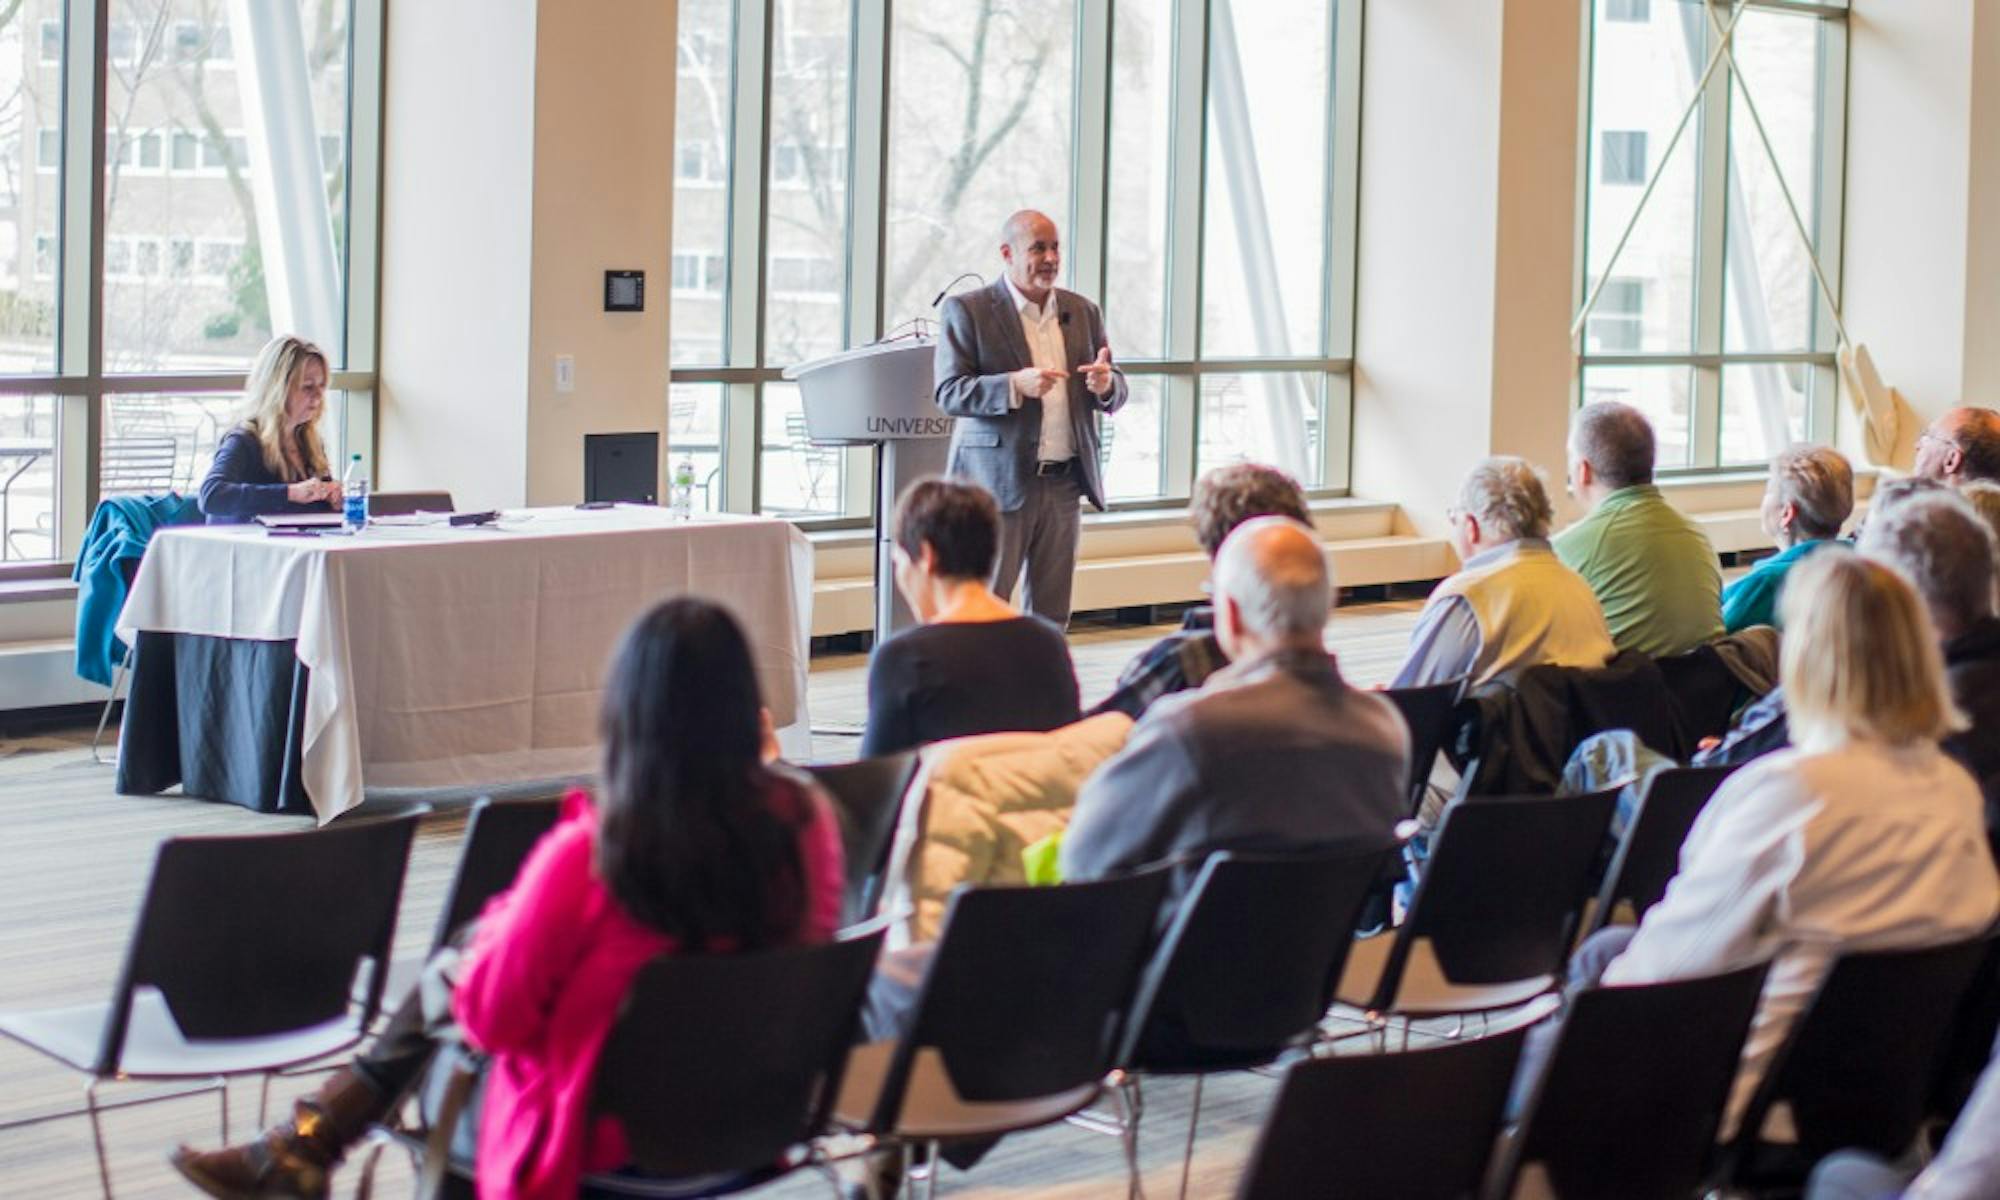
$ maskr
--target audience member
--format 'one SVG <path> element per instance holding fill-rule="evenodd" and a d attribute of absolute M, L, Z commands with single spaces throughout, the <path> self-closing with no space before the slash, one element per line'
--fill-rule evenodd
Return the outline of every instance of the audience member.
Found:
<path fill-rule="evenodd" d="M 1406 814 L 1409 732 L 1393 705 L 1377 695 L 1348 686 L 1321 640 L 1335 585 L 1314 531 L 1287 518 L 1265 517 L 1246 522 L 1228 536 L 1215 560 L 1216 633 L 1232 663 L 1197 690 L 1162 700 L 1147 711 L 1119 752 L 1086 781 L 1063 841 L 1059 858 L 1065 881 L 1100 878 L 1171 860 L 1185 864 L 1179 884 L 1184 887 L 1205 856 L 1215 850 L 1299 851 L 1379 848 L 1393 844 L 1395 823 Z"/>
<path fill-rule="evenodd" d="M 1613 984 L 1647 984 L 1724 971 L 1771 958 L 1773 964 L 1743 1055 L 1724 1135 L 1833 959 L 1842 952 L 1931 945 L 1976 935 L 2000 914 L 2000 882 L 1982 828 L 1979 790 L 1963 767 L 1939 750 L 1938 739 L 1964 724 L 1946 689 L 1937 636 L 1916 592 L 1895 571 L 1862 555 L 1818 555 L 1797 566 L 1780 603 L 1785 626 L 1783 662 L 1795 748 L 1767 756 L 1731 775 L 1696 821 L 1681 850 L 1679 875 L 1638 927 L 1604 930 L 1580 948 L 1573 976 Z"/>
<path fill-rule="evenodd" d="M 839 917 L 843 876 L 837 819 L 815 784 L 764 763 L 772 754 L 749 647 L 734 619 L 712 602 L 680 597 L 654 608 L 628 632 L 612 665 L 602 709 L 603 769 L 596 797 L 572 792 L 562 820 L 531 852 L 512 888 L 489 904 L 469 932 L 438 953 L 379 1037 L 281 1124 L 256 1141 L 208 1153 L 182 1148 L 172 1160 L 182 1175 L 213 1196 L 325 1196 L 328 1173 L 370 1124 L 394 1108 L 456 1029 L 489 1059 L 476 1123 L 478 1190 L 484 1196 L 568 1198 L 577 1194 L 580 1173 L 622 1166 L 624 1139 L 615 1119 L 591 1113 L 589 1102 L 597 1055 L 641 966 L 660 954 L 733 952 L 830 939 Z"/>
<path fill-rule="evenodd" d="M 1975 480 L 2000 481 L 2000 412 L 1981 407 L 1959 407 L 1945 412 L 1920 435 L 1917 442 L 1914 469 L 1918 476 L 1953 485 Z"/>
<path fill-rule="evenodd" d="M 1862 554 L 1887 565 L 1910 582 L 1925 605 L 1933 628 L 1940 636 L 1949 689 L 1970 726 L 1944 740 L 1944 748 L 1971 771 L 1988 797 L 1991 825 L 2000 836 L 2000 616 L 1996 616 L 1994 584 L 2000 553 L 1990 532 L 1964 501 L 1948 489 L 1918 479 L 1878 488 L 1858 546 Z M 1748 707 L 1722 743 L 1695 756 L 1695 765 L 1743 763 L 1785 746 L 1789 740 L 1785 686 Z"/>
<path fill-rule="evenodd" d="M 1582 576 L 1597 595 L 1616 647 L 1658 657 L 1683 653 L 1722 635 L 1720 565 L 1709 539 L 1694 523 L 1670 506 L 1654 483 L 1655 439 L 1651 425 L 1637 409 L 1617 401 L 1601 401 L 1584 406 L 1573 423 L 1569 446 L 1571 492 L 1590 509 L 1587 515 L 1555 537 L 1553 547 L 1563 563 Z"/>
<path fill-rule="evenodd" d="M 1120 675 L 1111 695 L 1091 710 L 1093 715 L 1117 710 L 1136 719 L 1159 697 L 1201 685 L 1210 675 L 1228 664 L 1213 631 L 1213 606 L 1199 605 L 1186 610 L 1180 629 L 1155 643 L 1131 662 Z M 1260 516 L 1285 516 L 1309 526 L 1311 521 L 1303 492 L 1289 476 L 1275 468 L 1255 463 L 1240 463 L 1213 469 L 1197 480 L 1189 512 L 1199 546 L 1211 562 L 1228 534 L 1245 521 Z"/>
<path fill-rule="evenodd" d="M 327 358 L 318 347 L 296 336 L 282 335 L 265 344 L 250 373 L 235 427 L 223 435 L 199 492 L 198 505 L 210 524 L 242 523 L 266 514 L 332 513 L 340 509 L 342 485 L 334 479 L 318 430 L 329 378 Z"/>
<path fill-rule="evenodd" d="M 1854 507 L 1853 472 L 1845 456 L 1828 447 L 1797 446 L 1786 450 L 1774 458 L 1759 514 L 1763 530 L 1780 549 L 1724 589 L 1722 613 L 1725 629 L 1732 634 L 1755 625 L 1776 625 L 1777 601 L 1786 575 L 1794 564 L 1822 548 L 1841 545 L 1836 539 Z"/>
<path fill-rule="evenodd" d="M 933 477 L 913 484 L 900 499 L 892 521 L 896 582 L 902 596 L 923 624 L 895 635 L 876 648 L 870 662 L 867 687 L 869 710 L 861 751 L 864 756 L 888 754 L 948 738 L 995 732 L 1044 731 L 1075 721 L 1079 715 L 1078 686 L 1063 631 L 1043 618 L 1019 613 L 989 587 L 998 551 L 1001 520 L 991 495 L 975 483 Z"/>
<path fill-rule="evenodd" d="M 1458 502 L 1450 514 L 1451 538 L 1462 569 L 1435 587 L 1412 635 L 1409 654 L 1391 686 L 1412 687 L 1463 678 L 1478 685 L 1541 664 L 1595 668 L 1603 665 L 1616 653 L 1600 605 L 1589 585 L 1557 558 L 1547 539 L 1554 512 L 1539 475 L 1526 460 L 1495 456 L 1476 465 L 1461 486 Z"/>

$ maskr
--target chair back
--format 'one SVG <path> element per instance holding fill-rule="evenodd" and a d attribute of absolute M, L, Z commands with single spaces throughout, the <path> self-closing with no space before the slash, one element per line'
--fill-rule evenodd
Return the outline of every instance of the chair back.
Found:
<path fill-rule="evenodd" d="M 1436 759 L 1452 733 L 1457 703 L 1464 684 L 1464 680 L 1454 680 L 1420 687 L 1386 689 L 1382 694 L 1397 707 L 1408 727 L 1410 738 L 1410 816 L 1415 816 L 1422 802 Z"/>
<path fill-rule="evenodd" d="M 1363 904 L 1394 852 L 1388 848 L 1360 854 L 1276 856 L 1221 852 L 1210 854 L 1143 975 L 1116 1064 L 1153 1071 L 1234 1069 L 1267 1062 L 1311 1032 L 1327 1010 L 1350 947 Z"/>
<path fill-rule="evenodd" d="M 560 819 L 562 802 L 554 799 L 497 802 L 483 797 L 473 807 L 461 845 L 461 850 L 433 938 L 433 949 L 442 945 L 459 927 L 478 916 L 489 900 L 510 888 L 530 850 Z"/>
<path fill-rule="evenodd" d="M 882 880 L 907 792 L 918 767 L 918 756 L 914 750 L 851 762 L 807 767 L 807 771 L 827 792 L 839 817 L 846 873 L 843 897 L 843 922 L 850 923 L 867 919 L 880 897 Z"/>
<path fill-rule="evenodd" d="M 174 489 L 179 440 L 172 435 L 162 436 L 106 437 L 103 443 L 100 472 L 100 495 L 166 492 Z"/>
<path fill-rule="evenodd" d="M 1593 987 L 1571 994 L 1553 1054 L 1520 1121 L 1520 1127 L 1494 1196 L 1510 1194 L 1523 1164 L 1538 1164 L 1548 1175 L 1554 1194 L 1570 1200 L 1679 1200 L 1698 1194 L 1712 1159 L 1716 1132 L 1727 1106 L 1743 1046 L 1769 967 L 1758 964 L 1727 973 L 1647 986 Z"/>
<path fill-rule="evenodd" d="M 908 1029 L 892 1054 L 869 1130 L 894 1129 L 918 1050 L 935 1049 L 959 1097 L 972 1102 L 1026 1100 L 1058 1094 L 1097 1081 L 1109 1067 L 1118 1023 L 1127 1010 L 1171 874 L 1164 868 L 1115 879 L 1050 887 L 961 888 L 950 900 L 933 960 L 922 984 Z"/>
<path fill-rule="evenodd" d="M 1589 933 L 1614 921 L 1621 904 L 1629 904 L 1634 923 L 1663 897 L 1668 884 L 1678 871 L 1680 847 L 1704 806 L 1735 766 L 1667 768 L 1653 775 L 1638 808 L 1607 870 L 1598 895 Z"/>
<path fill-rule="evenodd" d="M 456 511 L 451 493 L 447 491 L 384 491 L 371 493 L 368 498 L 370 516 L 404 516 L 421 512 L 450 513 Z"/>
<path fill-rule="evenodd" d="M 599 1058 L 594 1095 L 596 1108 L 620 1118 L 634 1164 L 651 1175 L 684 1176 L 756 1170 L 771 1164 L 821 1132 L 855 1032 L 863 996 L 884 936 L 879 926 L 847 941 L 742 954 L 664 956 L 648 964 L 637 976 Z"/>
<path fill-rule="evenodd" d="M 1527 1029 L 1518 1028 L 1493 1036 L 1397 1053 L 1339 1055 L 1302 1061 L 1288 1069 L 1238 1189 L 1239 1200 L 1291 1200 L 1296 1197 L 1337 1196 L 1345 1200 L 1455 1200 L 1475 1193 L 1491 1154 Z"/>
<path fill-rule="evenodd" d="M 1613 790 L 1568 797 L 1483 797 L 1457 802 L 1447 809 L 1404 925 L 1400 928 L 1373 1007 L 1387 1006 L 1392 1000 L 1415 939 L 1427 939 L 1446 978 L 1457 984 L 1491 984 L 1562 973 L 1616 799 Z"/>
<path fill-rule="evenodd" d="M 1800 1147 L 1814 1160 L 1843 1147 L 1861 1148 L 1888 1158 L 1900 1157 L 1915 1141 L 1940 1070 L 1954 1014 L 1990 947 L 1990 936 L 1921 949 L 1845 954 L 1835 963 L 1749 1103 L 1738 1135 L 1737 1150 L 1753 1144 L 1771 1107 L 1781 1102 L 1790 1108 Z"/>
<path fill-rule="evenodd" d="M 251 1038 L 310 1028 L 347 1016 L 361 962 L 372 966 L 359 1020 L 366 1025 L 378 1012 L 402 885 L 418 816 L 411 814 L 278 835 L 173 838 L 160 845 L 94 1070 L 107 1075 L 118 1069 L 135 989 L 157 988 L 181 1033 L 191 1040 Z"/>

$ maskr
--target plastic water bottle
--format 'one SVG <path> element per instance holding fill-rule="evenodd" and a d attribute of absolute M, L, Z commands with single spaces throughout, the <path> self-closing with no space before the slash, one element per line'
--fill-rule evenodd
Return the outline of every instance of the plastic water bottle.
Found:
<path fill-rule="evenodd" d="M 684 456 L 674 466 L 671 478 L 671 511 L 675 518 L 685 520 L 691 518 L 693 507 L 693 494 L 695 486 L 695 468 L 690 458 Z"/>
<path fill-rule="evenodd" d="M 361 453 L 352 455 L 343 480 L 343 525 L 348 532 L 359 532 L 368 522 L 368 481 Z"/>

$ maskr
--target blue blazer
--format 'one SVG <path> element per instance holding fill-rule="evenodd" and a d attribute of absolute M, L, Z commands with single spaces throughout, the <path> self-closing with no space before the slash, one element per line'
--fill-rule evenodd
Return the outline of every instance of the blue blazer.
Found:
<path fill-rule="evenodd" d="M 199 507 L 209 524 L 241 524 L 259 515 L 333 512 L 332 505 L 323 502 L 304 504 L 292 502 L 287 497 L 288 484 L 265 464 L 260 442 L 245 428 L 230 431 L 218 446 L 213 463 L 199 490 Z"/>

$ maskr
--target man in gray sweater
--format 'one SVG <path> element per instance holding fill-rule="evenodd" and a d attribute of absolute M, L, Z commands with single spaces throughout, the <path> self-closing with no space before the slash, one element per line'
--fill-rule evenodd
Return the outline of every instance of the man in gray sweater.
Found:
<path fill-rule="evenodd" d="M 1177 887 L 1187 887 L 1207 853 L 1219 850 L 1275 852 L 1364 851 L 1391 846 L 1407 803 L 1408 729 L 1394 706 L 1382 697 L 1347 685 L 1322 640 L 1334 592 L 1328 563 L 1313 531 L 1288 518 L 1266 516 L 1239 525 L 1219 550 L 1213 571 L 1216 633 L 1232 663 L 1199 689 L 1163 699 L 1147 710 L 1122 750 L 1086 782 L 1060 849 L 1065 881 L 1093 880 L 1169 860 L 1184 861 Z"/>

